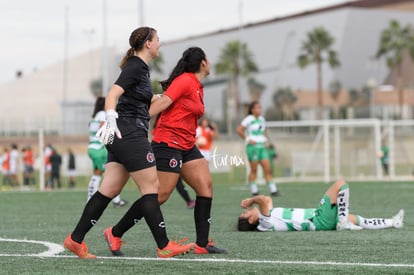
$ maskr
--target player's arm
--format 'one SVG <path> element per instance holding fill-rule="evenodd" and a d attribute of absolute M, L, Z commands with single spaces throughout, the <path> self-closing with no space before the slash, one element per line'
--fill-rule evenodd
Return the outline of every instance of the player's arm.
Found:
<path fill-rule="evenodd" d="M 149 113 L 151 117 L 158 114 L 166 109 L 173 103 L 172 99 L 168 96 L 167 95 L 163 95 L 162 97 L 154 101 L 150 106 Z"/>
<path fill-rule="evenodd" d="M 120 86 L 116 84 L 114 84 L 109 91 L 107 96 L 105 100 L 105 110 L 114 110 L 116 109 L 116 105 L 120 96 L 124 93 L 124 89 Z"/>
<path fill-rule="evenodd" d="M 151 104 L 155 101 L 161 98 L 162 96 L 162 94 L 154 94 L 151 100 Z"/>
<path fill-rule="evenodd" d="M 245 127 L 243 125 L 239 125 L 236 130 L 238 135 L 244 140 L 246 139 L 245 131 Z"/>
<path fill-rule="evenodd" d="M 271 198 L 268 196 L 260 195 L 245 199 L 241 201 L 241 207 L 244 208 L 248 208 L 254 205 L 258 205 L 260 213 L 265 216 L 270 216 L 270 211 L 273 207 L 273 203 Z"/>

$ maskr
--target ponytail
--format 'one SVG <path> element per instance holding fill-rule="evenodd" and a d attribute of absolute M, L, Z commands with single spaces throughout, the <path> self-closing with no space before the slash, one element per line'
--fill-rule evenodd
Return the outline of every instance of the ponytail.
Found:
<path fill-rule="evenodd" d="M 122 60 L 121 59 L 120 65 L 119 65 L 122 70 L 124 68 L 127 61 L 130 57 L 134 55 L 134 51 L 135 52 L 133 48 L 130 48 L 126 53 Z"/>
<path fill-rule="evenodd" d="M 198 47 L 191 47 L 184 51 L 182 56 L 177 63 L 167 80 L 160 81 L 161 86 L 164 91 L 168 88 L 174 79 L 185 72 L 195 73 L 200 71 L 201 61 L 206 60 L 206 56 L 202 49 Z"/>

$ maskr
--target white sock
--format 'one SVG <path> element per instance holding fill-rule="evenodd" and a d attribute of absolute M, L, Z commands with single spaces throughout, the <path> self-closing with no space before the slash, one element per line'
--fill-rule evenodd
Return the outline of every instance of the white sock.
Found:
<path fill-rule="evenodd" d="M 102 177 L 97 175 L 93 175 L 90 180 L 89 182 L 87 196 L 87 201 L 91 198 L 93 194 L 97 192 L 101 181 Z"/>
<path fill-rule="evenodd" d="M 275 183 L 276 182 L 271 181 L 269 182 L 267 182 L 267 183 L 270 193 L 274 193 L 277 192 L 277 187 Z"/>
<path fill-rule="evenodd" d="M 115 203 L 119 203 L 121 200 L 121 199 L 120 195 L 116 195 L 118 196 L 114 197 L 112 201 Z"/>
<path fill-rule="evenodd" d="M 341 188 L 341 189 L 338 193 L 337 199 L 338 219 L 339 222 L 346 222 L 348 221 L 349 209 L 349 188 L 348 184 L 344 184 Z"/>
<path fill-rule="evenodd" d="M 357 216 L 358 220 L 358 225 L 364 228 L 365 229 L 379 229 L 392 228 L 393 226 L 393 221 L 392 219 L 376 218 L 365 218 L 361 216 Z"/>
<path fill-rule="evenodd" d="M 251 182 L 249 183 L 250 185 L 250 190 L 252 194 L 254 194 L 258 193 L 258 188 L 256 183 L 255 182 Z"/>

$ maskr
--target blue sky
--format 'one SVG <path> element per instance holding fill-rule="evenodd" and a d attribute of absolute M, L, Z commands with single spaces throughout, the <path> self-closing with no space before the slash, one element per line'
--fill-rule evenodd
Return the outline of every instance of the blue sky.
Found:
<path fill-rule="evenodd" d="M 251 23 L 350 1 L 340 0 L 213 0 L 206 1 L 190 0 L 35 0 L 0 0 L 0 36 L 1 42 L 0 61 L 0 84 L 14 80 L 16 70 L 22 70 L 26 74 L 63 60 L 64 56 L 65 27 L 68 26 L 68 53 L 71 57 L 87 51 L 92 48 L 100 47 L 103 43 L 103 3 L 106 1 L 107 13 L 106 19 L 107 25 L 107 40 L 109 46 L 115 46 L 122 51 L 128 47 L 128 38 L 131 31 L 142 23 L 156 28 L 162 42 L 237 26 L 241 23 Z"/>

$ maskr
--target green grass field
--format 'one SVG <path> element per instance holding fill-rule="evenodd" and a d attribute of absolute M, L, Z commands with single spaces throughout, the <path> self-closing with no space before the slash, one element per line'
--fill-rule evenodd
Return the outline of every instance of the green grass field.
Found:
<path fill-rule="evenodd" d="M 215 176 L 215 195 L 213 203 L 211 234 L 218 246 L 228 249 L 229 253 L 224 255 L 199 255 L 189 254 L 172 259 L 162 260 L 156 258 L 155 244 L 146 224 L 142 221 L 126 234 L 123 239 L 126 243 L 122 249 L 126 256 L 116 258 L 111 256 L 102 235 L 103 229 L 114 224 L 127 209 L 109 206 L 99 221 L 85 238 L 90 250 L 99 257 L 95 260 L 83 260 L 76 258 L 67 251 L 54 255 L 38 256 L 48 249 L 45 245 L 31 241 L 55 243 L 61 245 L 65 237 L 74 227 L 85 205 L 86 189 L 83 184 L 78 185 L 80 189 L 46 192 L 0 191 L 0 274 L 204 274 L 414 274 L 414 236 L 413 232 L 414 218 L 412 207 L 414 183 L 408 182 L 384 182 L 374 183 L 351 182 L 351 212 L 367 217 L 392 217 L 401 207 L 406 210 L 405 225 L 403 229 L 392 229 L 373 231 L 368 230 L 347 232 L 236 232 L 236 220 L 241 211 L 239 201 L 250 194 L 246 185 L 232 181 L 226 176 Z M 193 242 L 195 235 L 192 210 L 188 210 L 176 191 L 162 208 L 167 225 L 167 232 L 171 239 L 187 236 Z M 274 199 L 275 205 L 290 207 L 315 207 L 328 185 L 312 183 L 280 183 L 278 186 L 283 195 Z M 139 196 L 134 184 L 129 183 L 121 195 L 131 202 Z M 267 193 L 267 187 L 260 186 L 262 193 Z"/>

